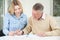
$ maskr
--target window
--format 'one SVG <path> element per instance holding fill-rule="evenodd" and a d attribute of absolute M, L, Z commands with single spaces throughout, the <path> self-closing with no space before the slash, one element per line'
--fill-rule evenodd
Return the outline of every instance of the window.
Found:
<path fill-rule="evenodd" d="M 2 29 L 3 25 L 3 19 L 4 7 L 4 0 L 0 0 L 0 31 Z"/>
<path fill-rule="evenodd" d="M 53 16 L 60 16 L 60 0 L 53 0 Z"/>

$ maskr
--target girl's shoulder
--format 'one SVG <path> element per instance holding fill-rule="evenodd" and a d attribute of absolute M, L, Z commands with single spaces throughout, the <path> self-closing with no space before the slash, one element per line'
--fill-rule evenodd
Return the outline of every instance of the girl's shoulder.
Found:
<path fill-rule="evenodd" d="M 5 16 L 9 16 L 7 17 L 11 16 L 10 13 L 5 13 Z"/>
<path fill-rule="evenodd" d="M 27 17 L 27 15 L 23 13 L 22 12 L 21 17 Z"/>

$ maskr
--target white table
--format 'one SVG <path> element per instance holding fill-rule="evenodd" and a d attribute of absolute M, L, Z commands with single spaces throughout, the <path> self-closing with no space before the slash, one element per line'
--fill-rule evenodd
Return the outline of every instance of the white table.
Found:
<path fill-rule="evenodd" d="M 27 35 L 17 36 L 8 36 L 0 37 L 0 40 L 60 40 L 60 37 L 59 36 L 55 36 L 45 37 L 40 37 L 35 35 L 29 34 L 31 35 Z"/>

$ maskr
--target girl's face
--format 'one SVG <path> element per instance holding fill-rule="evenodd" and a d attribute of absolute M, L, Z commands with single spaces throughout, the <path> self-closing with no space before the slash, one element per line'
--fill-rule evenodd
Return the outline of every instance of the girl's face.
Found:
<path fill-rule="evenodd" d="M 22 10 L 22 9 L 17 5 L 14 6 L 14 11 L 15 15 L 19 15 L 18 16 L 21 14 Z"/>

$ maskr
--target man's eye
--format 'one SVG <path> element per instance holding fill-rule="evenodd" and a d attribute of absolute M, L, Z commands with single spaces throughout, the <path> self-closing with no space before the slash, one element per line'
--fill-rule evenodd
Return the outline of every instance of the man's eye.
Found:
<path fill-rule="evenodd" d="M 15 11 L 17 10 L 16 8 Z"/>
<path fill-rule="evenodd" d="M 18 9 L 20 9 L 19 7 Z"/>

